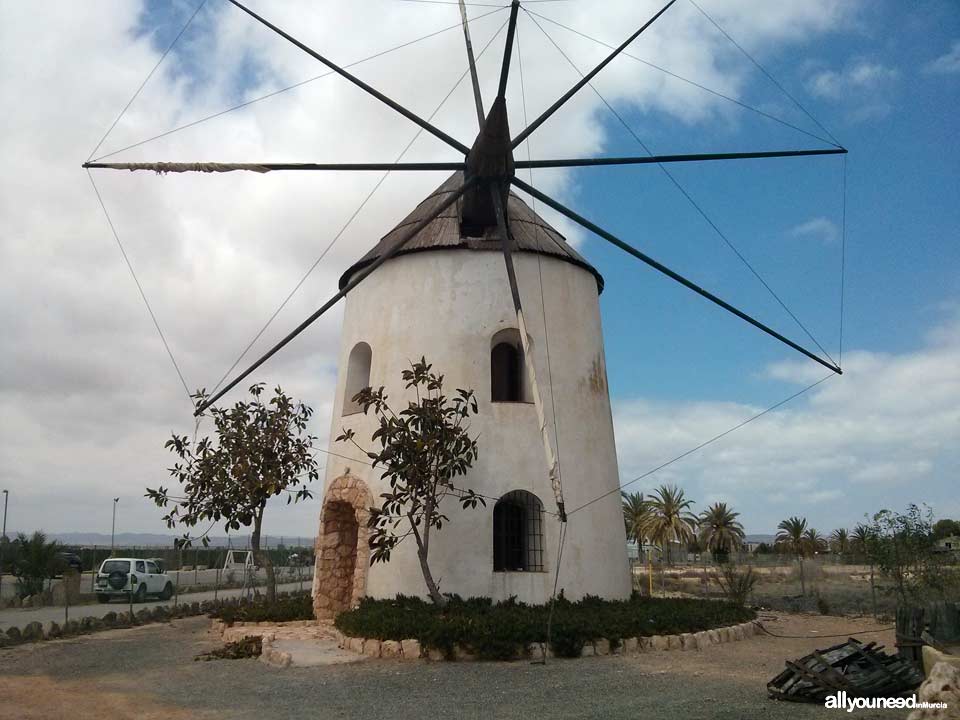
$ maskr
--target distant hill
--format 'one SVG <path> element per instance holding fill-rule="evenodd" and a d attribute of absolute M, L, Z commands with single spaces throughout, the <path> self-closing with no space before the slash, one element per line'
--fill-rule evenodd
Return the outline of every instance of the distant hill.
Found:
<path fill-rule="evenodd" d="M 182 536 L 150 533 L 117 533 L 114 542 L 115 547 L 173 547 L 174 541 Z M 110 534 L 86 532 L 70 532 L 68 533 L 49 533 L 48 537 L 67 545 L 89 547 L 110 547 Z M 266 538 L 270 547 L 275 547 L 281 540 L 287 546 L 313 546 L 313 538 L 304 536 L 299 537 L 291 536 L 282 537 L 271 535 Z M 245 534 L 229 537 L 230 544 L 234 547 L 243 547 L 247 545 L 249 535 Z M 225 536 L 209 536 L 209 545 L 213 547 L 226 547 L 229 539 Z M 8 537 L 14 537 L 14 533 L 8 531 Z M 200 546 L 199 542 L 195 545 Z"/>
<path fill-rule="evenodd" d="M 746 542 L 752 542 L 773 544 L 775 540 L 775 534 L 748 534 L 744 536 Z"/>

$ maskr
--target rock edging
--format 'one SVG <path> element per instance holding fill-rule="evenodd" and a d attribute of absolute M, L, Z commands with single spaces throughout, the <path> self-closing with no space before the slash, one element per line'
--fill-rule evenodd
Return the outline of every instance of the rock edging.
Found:
<path fill-rule="evenodd" d="M 597 639 L 584 645 L 580 657 L 612 655 L 633 655 L 647 652 L 676 650 L 685 651 L 700 651 L 711 645 L 744 640 L 754 636 L 758 631 L 754 620 L 735 625 L 692 633 L 673 635 L 640 636 L 622 639 L 613 643 L 607 639 Z M 335 630 L 340 648 L 371 657 L 414 659 L 425 659 L 439 661 L 447 659 L 441 650 L 422 648 L 418 640 L 410 639 L 400 641 L 350 637 Z M 533 643 L 528 646 L 526 655 L 536 657 L 546 652 L 546 657 L 554 657 L 553 651 L 542 643 Z M 474 660 L 474 656 L 465 648 L 456 645 L 453 654 L 453 660 Z"/>

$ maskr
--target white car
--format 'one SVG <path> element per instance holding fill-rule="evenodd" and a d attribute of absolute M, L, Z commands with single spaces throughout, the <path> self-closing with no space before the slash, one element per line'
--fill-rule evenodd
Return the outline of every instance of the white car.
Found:
<path fill-rule="evenodd" d="M 149 594 L 164 600 L 170 599 L 175 591 L 170 578 L 154 560 L 131 558 L 109 558 L 103 562 L 97 574 L 95 585 L 95 592 L 100 603 L 107 603 L 113 597 L 129 598 L 132 592 L 134 602 L 143 602 Z"/>

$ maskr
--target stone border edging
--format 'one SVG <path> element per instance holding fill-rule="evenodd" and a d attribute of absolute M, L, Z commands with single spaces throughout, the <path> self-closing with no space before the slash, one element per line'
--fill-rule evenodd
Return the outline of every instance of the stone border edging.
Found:
<path fill-rule="evenodd" d="M 623 639 L 612 648 L 609 639 L 597 639 L 584 645 L 580 657 L 612 655 L 633 655 L 648 652 L 678 650 L 688 651 L 701 650 L 711 645 L 748 639 L 757 633 L 756 621 L 748 621 L 740 624 L 692 633 L 635 637 Z M 441 661 L 447 660 L 443 651 L 434 648 L 425 650 L 415 638 L 400 641 L 350 637 L 331 627 L 330 632 L 336 639 L 339 648 L 374 658 Z M 272 645 L 277 636 L 266 628 L 281 629 L 287 627 L 323 626 L 316 621 L 236 623 L 227 628 L 222 621 L 214 620 L 212 627 L 227 642 L 236 641 L 245 637 L 258 636 L 262 638 L 261 661 L 279 667 L 288 667 L 292 661 L 290 653 L 275 650 Z M 461 661 L 476 660 L 475 656 L 460 645 L 455 645 L 452 660 Z M 543 653 L 543 643 L 531 643 L 527 648 L 527 655 L 536 657 Z M 548 647 L 547 657 L 555 657 Z M 519 655 L 514 659 L 520 659 L 525 656 Z"/>

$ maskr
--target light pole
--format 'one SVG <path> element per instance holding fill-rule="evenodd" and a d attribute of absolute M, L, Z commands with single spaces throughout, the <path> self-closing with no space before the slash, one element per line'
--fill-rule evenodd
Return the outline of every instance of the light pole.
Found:
<path fill-rule="evenodd" d="M 111 533 L 111 557 L 113 556 L 114 552 L 115 521 L 117 504 L 119 499 L 117 496 L 113 500 L 113 515 Z"/>
<path fill-rule="evenodd" d="M 4 502 L 4 507 L 2 527 L 2 534 L 0 534 L 0 599 L 2 599 L 2 590 L 3 568 L 6 540 L 6 529 L 7 507 L 9 495 L 9 490 L 3 488 Z"/>

